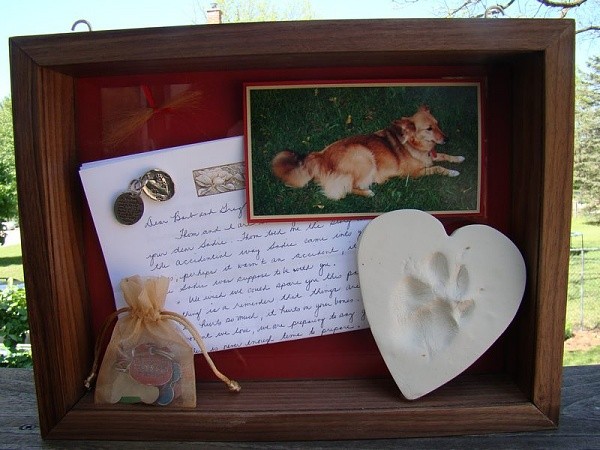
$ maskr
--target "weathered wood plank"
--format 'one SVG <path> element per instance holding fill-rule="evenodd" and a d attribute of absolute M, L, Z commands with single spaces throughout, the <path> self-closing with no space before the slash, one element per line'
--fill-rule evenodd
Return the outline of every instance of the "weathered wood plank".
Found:
<path fill-rule="evenodd" d="M 563 381 L 560 425 L 557 430 L 520 433 L 496 434 L 469 436 L 348 441 L 326 441 L 273 443 L 240 442 L 236 443 L 213 442 L 200 444 L 203 449 L 261 449 L 270 450 L 311 448 L 316 449 L 392 449 L 430 449 L 477 448 L 494 449 L 519 448 L 568 449 L 597 448 L 600 441 L 600 411 L 597 407 L 600 402 L 600 366 L 565 367 Z M 32 371 L 24 369 L 5 369 L 0 369 L 0 449 L 102 449 L 129 450 L 144 449 L 155 450 L 167 448 L 176 450 L 200 448 L 199 442 L 154 442 L 146 441 L 134 442 L 112 441 L 42 441 L 39 432 Z"/>

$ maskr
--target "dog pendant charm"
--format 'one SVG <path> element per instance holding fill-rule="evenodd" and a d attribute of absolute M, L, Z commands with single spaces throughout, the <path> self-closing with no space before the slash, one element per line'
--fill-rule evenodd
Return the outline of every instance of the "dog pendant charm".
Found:
<path fill-rule="evenodd" d="M 142 190 L 150 199 L 157 201 L 166 201 L 173 197 L 175 193 L 175 188 L 171 177 L 166 172 L 156 169 L 148 171 L 141 179 L 142 181 Z"/>
<path fill-rule="evenodd" d="M 175 193 L 175 187 L 172 178 L 165 172 L 158 169 L 152 169 L 139 178 L 132 180 L 128 190 L 120 194 L 116 199 L 113 206 L 113 210 L 116 220 L 123 225 L 132 225 L 138 222 L 142 218 L 144 211 L 144 204 L 141 195 L 143 193 L 152 200 L 162 202 L 171 199 Z"/>
<path fill-rule="evenodd" d="M 152 343 L 143 343 L 128 351 L 121 350 L 121 358 L 115 365 L 115 371 L 127 374 L 127 383 L 121 381 L 119 392 L 115 397 L 120 403 L 136 403 L 140 402 L 162 406 L 167 406 L 175 399 L 180 391 L 179 385 L 182 375 L 180 364 L 175 360 L 175 356 L 165 347 L 159 347 Z"/>

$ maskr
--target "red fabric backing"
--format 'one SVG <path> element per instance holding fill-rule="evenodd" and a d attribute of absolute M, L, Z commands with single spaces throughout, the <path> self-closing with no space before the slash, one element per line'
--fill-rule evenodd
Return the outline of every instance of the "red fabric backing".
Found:
<path fill-rule="evenodd" d="M 461 226 L 475 222 L 488 224 L 510 236 L 510 128 L 507 118 L 510 111 L 509 70 L 501 67 L 458 67 L 351 67 L 210 72 L 84 78 L 77 80 L 77 126 L 80 161 L 85 162 L 180 145 L 211 140 L 241 134 L 243 127 L 243 82 L 264 81 L 334 80 L 437 79 L 445 77 L 483 78 L 482 95 L 484 99 L 484 142 L 482 203 L 484 214 L 478 216 L 443 218 L 448 233 Z M 333 378 L 387 376 L 387 370 L 369 330 L 214 353 L 213 358 L 221 371 L 236 379 Z M 178 89 L 194 89 L 203 92 L 197 109 L 158 112 L 140 129 L 115 148 L 110 148 L 103 143 L 103 130 L 110 119 L 130 108 L 139 109 L 147 106 L 141 85 L 148 86 L 158 107 Z M 114 310 L 114 302 L 102 253 L 89 212 L 86 210 L 84 220 L 87 280 L 93 313 L 93 329 L 97 333 L 106 317 Z M 502 337 L 469 371 L 491 372 L 506 370 L 507 340 Z M 214 379 L 202 357 L 196 355 L 196 372 L 199 379 Z"/>

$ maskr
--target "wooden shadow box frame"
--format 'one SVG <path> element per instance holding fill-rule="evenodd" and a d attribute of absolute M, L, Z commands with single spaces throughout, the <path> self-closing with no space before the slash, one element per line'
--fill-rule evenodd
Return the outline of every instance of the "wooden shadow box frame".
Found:
<path fill-rule="evenodd" d="M 567 20 L 390 20 L 290 22 L 259 24 L 216 25 L 11 38 L 10 42 L 16 155 L 24 264 L 36 385 L 42 437 L 56 439 L 275 440 L 384 438 L 545 429 L 557 426 L 559 414 L 571 198 L 574 98 L 574 23 Z M 505 373 L 463 375 L 429 396 L 414 402 L 403 401 L 390 379 L 375 379 L 255 381 L 244 383 L 244 393 L 233 397 L 215 383 L 200 382 L 197 409 L 182 410 L 96 405 L 82 385 L 93 359 L 93 341 L 82 238 L 83 193 L 77 177 L 75 82 L 82 77 L 218 70 L 356 66 L 421 65 L 509 67 L 510 123 L 510 203 L 509 208 L 511 236 L 523 253 L 528 267 L 528 284 L 523 304 L 511 329 L 509 368 Z"/>

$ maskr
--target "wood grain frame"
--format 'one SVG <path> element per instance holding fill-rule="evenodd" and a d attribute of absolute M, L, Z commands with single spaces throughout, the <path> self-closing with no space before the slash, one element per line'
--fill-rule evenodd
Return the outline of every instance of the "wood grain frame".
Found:
<path fill-rule="evenodd" d="M 346 439 L 514 431 L 554 427 L 558 424 L 568 257 L 573 146 L 574 84 L 574 23 L 567 20 L 490 20 L 393 20 L 298 22 L 199 26 L 11 38 L 10 43 L 16 155 L 25 275 L 42 437 L 64 439 L 280 440 L 303 439 Z M 93 344 L 82 238 L 82 192 L 77 176 L 75 82 L 79 77 L 187 71 L 354 66 L 390 65 L 483 65 L 510 69 L 511 123 L 511 224 L 514 240 L 525 256 L 529 277 L 525 299 L 512 330 L 511 368 L 507 373 L 462 376 L 421 401 L 403 402 L 390 380 L 278 381 L 245 383 L 242 395 L 231 396 L 215 383 L 198 383 L 198 407 L 193 410 L 161 410 L 128 406 L 96 406 L 82 384 L 91 364 Z"/>

